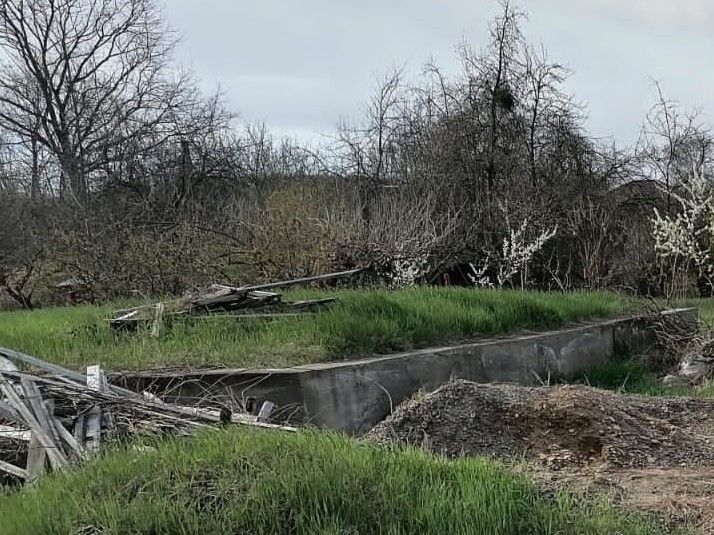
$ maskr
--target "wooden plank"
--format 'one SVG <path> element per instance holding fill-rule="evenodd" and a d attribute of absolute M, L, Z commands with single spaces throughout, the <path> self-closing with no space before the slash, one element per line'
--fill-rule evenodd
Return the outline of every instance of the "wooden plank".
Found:
<path fill-rule="evenodd" d="M 83 457 L 85 453 L 84 448 L 55 416 L 54 413 L 54 404 L 53 400 L 45 400 L 45 404 L 48 422 L 54 431 L 54 435 L 58 443 L 62 441 L 73 450 L 78 457 Z"/>
<path fill-rule="evenodd" d="M 0 355 L 14 362 L 18 362 L 44 370 L 56 375 L 70 379 L 81 384 L 85 384 L 85 375 L 62 367 L 58 365 L 46 362 L 41 359 L 16 351 L 9 349 L 0 347 Z"/>
<path fill-rule="evenodd" d="M 301 301 L 289 303 L 284 304 L 289 307 L 298 309 L 307 308 L 315 308 L 320 307 L 337 302 L 337 298 L 324 298 L 326 299 L 321 299 L 305 301 Z"/>
<path fill-rule="evenodd" d="M 87 387 L 92 390 L 101 392 L 107 390 L 107 383 L 106 376 L 102 369 L 100 365 L 95 365 L 87 367 L 86 382 Z"/>
<path fill-rule="evenodd" d="M 90 451 L 95 451 L 99 449 L 101 440 L 102 409 L 96 405 L 87 412 L 86 431 L 86 448 Z M 106 378 L 100 366 L 96 365 L 87 367 L 87 372 L 86 379 L 88 388 L 100 392 L 107 389 Z"/>
<path fill-rule="evenodd" d="M 58 469 L 64 466 L 67 461 L 58 446 L 54 441 L 52 435 L 46 430 L 41 425 L 32 412 L 26 405 L 11 385 L 3 378 L 0 384 L 0 390 L 7 398 L 22 419 L 23 425 L 27 426 L 32 433 L 47 451 L 47 454 L 53 467 Z"/>
<path fill-rule="evenodd" d="M 121 315 L 113 320 L 114 321 L 126 321 L 131 319 L 138 315 L 139 311 L 138 310 L 134 310 L 130 312 L 122 315 Z"/>
<path fill-rule="evenodd" d="M 59 442 L 59 437 L 51 422 L 51 418 L 41 394 L 35 383 L 27 376 L 21 376 L 21 385 L 24 392 L 25 401 L 29 402 L 29 406 L 40 424 L 44 429 L 52 433 L 55 442 Z"/>
<path fill-rule="evenodd" d="M 78 416 L 75 422 L 73 429 L 73 435 L 76 440 L 79 444 L 86 444 L 86 434 L 85 430 L 86 426 L 86 415 L 83 414 Z"/>
<path fill-rule="evenodd" d="M 40 441 L 35 434 L 32 434 L 29 442 L 26 467 L 26 480 L 31 481 L 35 480 L 46 472 L 48 459 L 47 452 Z"/>
<path fill-rule="evenodd" d="M 22 430 L 11 426 L 0 425 L 0 439 L 14 440 L 26 442 L 29 442 L 31 437 L 31 432 Z"/>
<path fill-rule="evenodd" d="M 282 300 L 282 294 L 278 293 L 252 290 L 248 292 L 245 296 L 250 300 L 255 301 L 259 303 L 268 302 L 276 302 Z"/>
<path fill-rule="evenodd" d="M 208 295 L 197 298 L 190 303 L 190 310 L 234 309 L 256 308 L 272 304 L 276 300 L 264 298 L 252 298 L 244 292 L 242 293 L 236 292 L 225 295 Z"/>
<path fill-rule="evenodd" d="M 257 422 L 264 423 L 268 421 L 272 412 L 276 406 L 273 402 L 269 401 L 265 401 L 262 406 L 257 416 Z"/>
<path fill-rule="evenodd" d="M 23 421 L 21 417 L 13 407 L 4 401 L 0 400 L 0 417 L 1 417 L 12 422 L 23 424 Z"/>
<path fill-rule="evenodd" d="M 45 376 L 29 376 L 33 382 L 57 387 L 64 386 L 78 392 L 82 392 L 86 391 L 86 375 L 80 375 L 82 378 L 81 384 L 75 381 L 61 375 L 57 375 L 50 379 Z M 111 397 L 118 396 L 131 399 L 140 400 L 143 399 L 141 395 L 134 392 L 111 384 L 107 382 L 107 391 L 102 395 Z M 25 374 L 14 372 L 4 372 L 5 376 L 20 379 Z M 0 410 L 3 410 L 2 402 L 0 402 Z M 106 373 L 104 376 L 106 381 Z M 1 377 L 4 374 L 0 373 Z"/>
<path fill-rule="evenodd" d="M 86 452 L 83 446 L 75 436 L 71 433 L 55 418 L 53 418 L 53 422 L 54 426 L 58 433 L 62 441 L 63 441 L 74 451 L 77 456 L 81 458 L 85 457 Z"/>
<path fill-rule="evenodd" d="M 16 392 L 10 383 L 2 377 L 0 377 L 0 390 L 5 396 L 23 419 L 23 424 L 27 426 L 33 434 L 40 442 L 47 452 L 51 465 L 56 469 L 60 469 L 67 464 L 67 460 L 49 433 L 44 430 L 36 418 Z"/>
<path fill-rule="evenodd" d="M 0 471 L 2 471 L 22 479 L 27 480 L 28 476 L 27 471 L 9 463 L 0 460 Z"/>
<path fill-rule="evenodd" d="M 83 431 L 84 425 L 84 416 L 81 417 L 82 436 L 81 441 L 71 434 L 54 415 L 54 404 L 52 400 L 46 400 L 44 403 L 44 411 L 33 403 L 31 407 L 35 415 L 42 414 L 43 416 L 41 423 L 46 424 L 53 432 L 53 436 L 57 442 L 62 441 L 70 447 L 80 457 L 86 454 L 82 445 L 84 441 Z M 28 395 L 28 401 L 34 402 L 41 399 L 41 394 L 35 381 L 52 384 L 61 384 L 54 381 L 43 378 L 33 378 L 25 374 L 16 374 L 20 380 L 24 390 Z M 14 421 L 22 424 L 22 418 L 15 412 L 11 413 L 11 406 L 0 407 L 0 416 L 3 416 L 3 410 L 7 411 L 8 416 L 15 416 Z M 31 436 L 31 432 L 23 432 L 29 442 Z M 103 380 L 106 384 L 106 376 L 103 374 Z M 76 384 L 68 380 L 68 384 L 74 385 Z M 0 431 L 2 431 L 2 426 L 0 426 Z"/>
<path fill-rule="evenodd" d="M 192 407 L 185 407 L 166 403 L 162 401 L 156 396 L 148 392 L 142 392 L 146 400 L 161 409 L 190 417 L 200 417 L 215 422 L 221 422 L 220 411 L 206 408 Z M 292 432 L 296 432 L 298 428 L 275 424 L 270 424 L 263 422 L 258 422 L 256 417 L 245 414 L 232 413 L 231 418 L 231 423 L 242 425 Z"/>
<path fill-rule="evenodd" d="M 229 318 L 234 319 L 237 321 L 262 320 L 297 318 L 311 317 L 314 314 L 307 313 L 286 313 L 264 314 L 256 314 L 248 312 L 243 312 L 241 313 L 237 312 L 235 313 L 211 314 L 196 316 L 196 319 L 209 320 L 217 318 Z"/>
<path fill-rule="evenodd" d="M 95 406 L 88 411 L 85 426 L 85 448 L 90 451 L 95 451 L 99 449 L 101 440 L 101 420 L 102 416 L 101 409 L 97 406 Z"/>
<path fill-rule="evenodd" d="M 246 292 L 237 292 L 230 288 L 222 288 L 215 292 L 201 295 L 192 299 L 186 304 L 188 309 L 192 310 L 195 309 L 236 306 L 240 303 L 246 302 Z"/>
<path fill-rule="evenodd" d="M 33 366 L 38 367 L 55 375 L 51 380 L 41 376 L 29 376 L 33 381 L 53 385 L 57 385 L 62 382 L 69 387 L 80 391 L 85 389 L 87 379 L 85 374 L 81 374 L 55 365 L 50 364 L 29 355 L 20 354 L 23 358 L 32 359 Z M 104 375 L 107 386 L 107 393 L 137 400 L 143 400 L 141 395 L 127 389 L 113 385 L 106 380 L 106 372 Z M 7 376 L 19 378 L 26 374 L 14 372 L 5 372 Z M 2 409 L 2 404 L 0 401 L 0 409 Z M 0 348 L 0 354 L 4 349 Z M 0 372 L 0 377 L 2 377 L 2 372 Z"/>
<path fill-rule="evenodd" d="M 54 410 L 54 404 L 50 402 L 50 405 L 43 405 L 44 410 L 37 409 L 38 404 L 42 404 L 42 398 L 35 384 L 26 377 L 22 377 L 21 380 L 26 397 L 29 396 L 30 407 L 33 411 L 40 422 L 46 429 L 51 428 L 55 441 L 59 443 L 58 434 L 50 420 L 50 415 Z M 31 433 L 26 464 L 27 476 L 27 481 L 31 482 L 36 480 L 47 471 L 48 457 L 46 452 L 36 435 Z"/>

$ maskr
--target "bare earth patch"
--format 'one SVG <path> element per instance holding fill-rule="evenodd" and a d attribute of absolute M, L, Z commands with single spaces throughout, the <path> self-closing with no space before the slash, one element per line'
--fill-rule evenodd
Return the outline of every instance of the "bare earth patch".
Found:
<path fill-rule="evenodd" d="M 595 494 L 609 494 L 619 503 L 629 508 L 634 508 L 653 514 L 661 520 L 666 527 L 673 529 L 683 526 L 693 527 L 700 533 L 709 535 L 714 532 L 714 467 L 680 468 L 613 469 L 590 470 L 584 469 L 554 471 L 535 468 L 536 478 L 547 486 L 563 487 L 581 490 Z"/>
<path fill-rule="evenodd" d="M 487 385 L 457 380 L 430 394 L 417 396 L 397 409 L 393 415 L 370 432 L 367 439 L 382 444 L 405 443 L 419 446 L 450 457 L 465 455 L 484 455 L 506 460 L 522 458 L 527 460 L 545 484 L 565 485 L 582 489 L 612 492 L 624 504 L 658 514 L 669 526 L 687 524 L 697 526 L 704 533 L 714 533 L 714 400 L 679 398 L 673 399 L 626 395 L 580 386 L 527 388 L 511 385 Z"/>

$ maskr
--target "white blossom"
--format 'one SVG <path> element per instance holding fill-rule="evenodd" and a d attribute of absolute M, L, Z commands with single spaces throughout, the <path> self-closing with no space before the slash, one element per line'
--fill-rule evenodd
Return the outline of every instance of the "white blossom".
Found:
<path fill-rule="evenodd" d="M 480 287 L 492 288 L 493 285 L 489 278 L 487 274 L 489 267 L 489 263 L 488 258 L 482 267 L 478 268 L 472 263 L 469 263 L 469 266 L 472 272 L 467 274 L 468 277 L 475 286 Z"/>
<path fill-rule="evenodd" d="M 503 239 L 501 249 L 494 259 L 497 282 L 498 286 L 503 286 L 511 281 L 517 275 L 521 275 L 521 285 L 525 286 L 529 267 L 534 257 L 544 246 L 550 240 L 557 234 L 557 226 L 549 230 L 542 231 L 531 240 L 528 239 L 529 221 L 526 217 L 518 229 L 513 229 L 508 224 L 508 235 Z M 470 279 L 476 286 L 492 286 L 485 273 L 490 269 L 489 258 L 484 265 L 478 268 L 473 264 L 469 264 L 473 273 L 468 275 Z"/>
<path fill-rule="evenodd" d="M 418 280 L 427 274 L 429 270 L 428 263 L 425 255 L 417 258 L 403 259 L 392 260 L 391 286 L 398 288 L 414 286 Z"/>
<path fill-rule="evenodd" d="M 703 169 L 695 168 L 689 179 L 683 186 L 684 191 L 682 195 L 674 195 L 683 208 L 676 216 L 663 215 L 655 208 L 653 222 L 653 235 L 655 243 L 655 250 L 660 260 L 672 262 L 675 266 L 679 263 L 684 263 L 683 268 L 688 269 L 692 266 L 696 269 L 698 275 L 710 278 L 714 271 L 711 253 L 712 239 L 714 235 L 714 199 L 710 182 L 707 179 Z"/>

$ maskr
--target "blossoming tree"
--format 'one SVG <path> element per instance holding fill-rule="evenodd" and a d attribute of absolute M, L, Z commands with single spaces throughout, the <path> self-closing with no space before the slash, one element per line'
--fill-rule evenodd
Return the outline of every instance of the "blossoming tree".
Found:
<path fill-rule="evenodd" d="M 653 220 L 653 235 L 657 256 L 663 269 L 667 271 L 671 282 L 667 290 L 668 298 L 676 297 L 677 289 L 677 281 L 679 276 L 693 273 L 706 282 L 710 289 L 714 290 L 714 263 L 712 259 L 712 247 L 714 235 L 714 197 L 711 184 L 704 167 L 696 167 L 682 184 L 681 191 L 672 194 L 682 208 L 675 215 L 667 214 L 663 215 L 655 208 Z"/>

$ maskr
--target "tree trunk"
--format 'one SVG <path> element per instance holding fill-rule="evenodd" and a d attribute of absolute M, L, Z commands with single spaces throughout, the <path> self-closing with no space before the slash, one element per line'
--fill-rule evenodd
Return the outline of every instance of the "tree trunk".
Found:
<path fill-rule="evenodd" d="M 87 185 L 85 177 L 79 157 L 72 153 L 66 153 L 60 156 L 60 163 L 62 171 L 63 193 L 70 192 L 74 199 L 83 204 L 87 199 Z"/>
<path fill-rule="evenodd" d="M 30 295 L 26 295 L 21 288 L 16 288 L 14 289 L 6 285 L 5 289 L 8 295 L 15 301 L 24 309 L 29 310 L 34 310 L 34 304 Z"/>
<path fill-rule="evenodd" d="M 31 174 L 31 188 L 30 194 L 33 201 L 39 197 L 40 191 L 39 152 L 39 146 L 37 136 L 33 136 L 31 140 L 32 165 Z"/>

